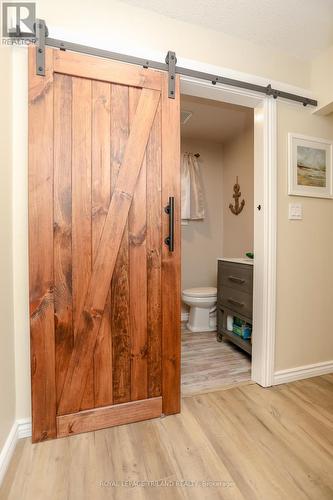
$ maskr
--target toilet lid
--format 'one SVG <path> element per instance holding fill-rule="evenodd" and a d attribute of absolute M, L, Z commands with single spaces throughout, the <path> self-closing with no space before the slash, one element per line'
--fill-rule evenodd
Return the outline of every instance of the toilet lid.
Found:
<path fill-rule="evenodd" d="M 213 287 L 199 287 L 197 288 L 190 288 L 183 291 L 183 294 L 194 297 L 212 297 L 217 295 L 217 288 Z"/>

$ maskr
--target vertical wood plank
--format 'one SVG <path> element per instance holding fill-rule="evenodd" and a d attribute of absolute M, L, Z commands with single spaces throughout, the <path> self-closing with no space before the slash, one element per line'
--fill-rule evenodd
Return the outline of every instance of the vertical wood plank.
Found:
<path fill-rule="evenodd" d="M 161 395 L 161 326 L 162 320 L 161 297 L 161 247 L 162 243 L 161 232 L 161 102 L 159 104 L 151 132 L 147 147 L 146 155 L 147 175 L 147 285 L 147 326 L 148 348 L 148 397 L 154 397 Z"/>
<path fill-rule="evenodd" d="M 92 255 L 94 260 L 96 256 L 99 243 L 111 198 L 110 146 L 110 124 L 111 88 L 110 83 L 93 81 L 92 86 Z M 112 401 L 112 366 L 111 319 L 111 298 L 110 291 L 105 306 L 102 320 L 96 344 L 94 356 L 94 401 L 95 407 L 110 405 Z"/>
<path fill-rule="evenodd" d="M 130 323 L 131 345 L 131 400 L 147 399 L 147 274 L 146 251 L 146 158 L 144 157 L 134 193 L 130 210 L 128 223 L 129 235 L 129 272 L 130 294 Z M 129 125 L 131 128 L 131 122 L 134 117 L 141 92 L 141 89 L 129 88 Z"/>
<path fill-rule="evenodd" d="M 180 409 L 180 286 L 180 115 L 180 100 L 179 77 L 176 78 L 175 99 L 168 99 L 168 80 L 167 75 L 163 75 L 162 104 L 162 235 L 162 332 L 162 370 L 163 378 L 162 383 L 163 405 L 163 412 L 167 414 L 178 413 Z M 164 212 L 164 207 L 167 203 L 169 196 L 175 196 L 175 241 L 174 252 L 169 252 L 168 248 L 164 243 L 164 239 L 169 233 L 169 225 L 168 216 Z"/>
<path fill-rule="evenodd" d="M 53 239 L 53 85 L 53 50 L 46 49 L 45 60 L 46 68 L 45 77 L 36 76 L 35 50 L 32 46 L 29 50 L 29 261 L 30 283 L 30 327 L 31 349 L 32 413 L 32 438 L 34 442 L 56 437 L 56 393 L 55 370 L 54 313 Z"/>
<path fill-rule="evenodd" d="M 71 117 L 72 83 L 70 76 L 55 74 L 54 79 L 54 274 L 55 344 L 57 400 L 58 406 L 73 345 L 72 310 L 72 252 L 71 241 L 72 219 L 71 192 Z"/>
<path fill-rule="evenodd" d="M 72 180 L 72 247 L 73 269 L 73 304 L 74 336 L 77 335 L 75 331 L 78 325 L 91 275 L 92 261 L 91 245 L 92 241 L 91 212 L 91 81 L 79 78 L 73 78 L 72 83 Z M 91 366 L 83 399 L 81 405 L 81 409 L 86 409 L 94 407 L 93 378 L 93 362 Z"/>
<path fill-rule="evenodd" d="M 130 401 L 131 376 L 130 378 L 130 336 L 129 313 L 129 269 L 128 246 L 128 224 L 126 223 L 113 275 L 111 286 L 111 324 L 113 359 L 112 363 L 113 371 L 113 401 L 115 404 Z M 111 190 L 113 192 L 121 165 L 129 133 L 128 112 L 129 101 L 128 92 L 128 87 L 116 85 L 111 85 Z"/>
<path fill-rule="evenodd" d="M 148 140 L 155 116 L 160 96 L 159 92 L 144 89 L 141 94 L 131 131 L 126 146 L 108 211 L 94 263 L 93 270 L 78 327 L 75 333 L 75 341 L 59 406 L 63 412 L 68 413 L 75 407 L 79 410 L 93 357 L 96 342 L 108 293 L 111 280 L 113 276 L 122 239 L 128 219 L 129 210 L 145 153 Z M 125 275 L 128 281 L 128 269 Z"/>
<path fill-rule="evenodd" d="M 162 304 L 161 293 L 162 271 L 167 277 L 166 289 L 174 295 L 177 276 L 177 244 L 175 256 L 161 254 L 161 240 L 167 226 L 161 215 L 169 190 L 176 196 L 176 182 L 167 164 L 175 158 L 174 146 L 161 159 L 162 114 L 161 103 L 154 119 L 160 92 L 95 81 L 56 73 L 53 87 L 53 49 L 47 49 L 47 71 L 45 77 L 35 77 L 35 51 L 31 48 L 29 62 L 30 81 L 29 94 L 29 182 L 31 346 L 32 371 L 33 441 L 56 437 L 56 410 L 59 403 L 59 415 L 88 409 L 139 400 L 166 394 L 165 413 L 175 412 L 177 395 L 171 395 L 180 370 L 177 355 L 177 331 L 177 302 L 168 299 Z M 164 127 L 177 128 L 179 117 L 172 106 Z M 130 143 L 116 190 L 115 186 L 131 130 Z M 166 188 L 161 196 L 161 166 L 166 172 Z M 175 133 L 170 133 L 163 149 L 169 149 L 169 141 L 175 139 Z M 167 354 L 161 359 L 161 341 Z M 165 93 L 162 106 L 170 107 Z M 152 123 L 152 129 L 145 156 L 142 161 Z M 140 95 L 140 112 L 134 117 Z M 161 381 L 162 364 L 164 377 Z"/>

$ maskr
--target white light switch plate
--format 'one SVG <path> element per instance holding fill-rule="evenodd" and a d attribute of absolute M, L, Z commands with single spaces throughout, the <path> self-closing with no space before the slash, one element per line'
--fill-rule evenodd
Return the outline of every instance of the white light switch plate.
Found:
<path fill-rule="evenodd" d="M 289 206 L 289 220 L 302 220 L 303 218 L 303 212 L 302 205 L 299 203 L 290 203 Z"/>

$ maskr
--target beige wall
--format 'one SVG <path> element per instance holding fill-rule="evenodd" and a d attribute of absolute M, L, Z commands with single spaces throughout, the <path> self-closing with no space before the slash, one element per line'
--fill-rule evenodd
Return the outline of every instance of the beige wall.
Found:
<path fill-rule="evenodd" d="M 12 51 L 7 48 L 0 47 L 0 66 L 2 71 L 0 81 L 1 112 L 0 117 L 0 245 L 0 393 L 1 397 L 0 408 L 0 452 L 15 419 L 15 402 L 14 339 L 13 308 L 13 290 L 12 273 L 13 269 L 12 254 L 12 158 L 11 154 L 12 140 L 12 111 L 11 107 L 12 89 Z"/>
<path fill-rule="evenodd" d="M 221 144 L 209 141 L 185 138 L 182 139 L 182 152 L 200 152 L 199 162 L 204 191 L 206 215 L 203 221 L 190 221 L 188 225 L 182 225 L 182 288 L 205 286 L 216 286 L 217 272 L 217 258 L 222 256 L 229 257 L 245 256 L 246 251 L 253 251 L 253 117 L 249 116 L 249 120 L 246 128 L 226 144 Z M 241 214 L 234 216 L 229 209 L 229 203 L 233 201 L 232 195 L 236 174 L 241 184 L 242 197 L 246 198 L 246 204 Z"/>
<path fill-rule="evenodd" d="M 223 232 L 222 221 L 223 199 L 222 191 L 223 187 L 222 180 L 222 145 L 213 142 L 184 139 L 182 142 L 182 152 L 200 152 L 200 156 L 199 163 L 205 198 L 205 219 L 201 221 L 189 221 L 188 225 L 183 225 L 181 229 L 182 235 L 182 289 L 193 287 L 206 286 L 216 286 L 217 272 L 217 258 L 222 256 L 222 244 Z"/>
<path fill-rule="evenodd" d="M 234 137 L 234 139 L 223 145 L 223 225 L 224 229 L 223 246 L 223 257 L 244 257 L 247 251 L 253 252 L 253 212 L 254 200 L 253 196 L 254 192 L 253 185 L 254 149 L 253 136 L 253 114 L 243 133 Z M 242 196 L 239 200 L 245 199 L 245 205 L 241 213 L 237 216 L 232 213 L 229 208 L 230 203 L 234 204 L 233 193 L 233 187 L 236 180 L 236 176 L 238 176 Z"/>
<path fill-rule="evenodd" d="M 15 352 L 16 402 L 16 418 L 30 417 L 30 353 L 29 330 L 29 298 L 28 275 L 28 123 L 27 103 L 28 99 L 27 64 L 26 49 L 16 48 L 12 50 L 14 55 L 13 80 L 13 91 L 14 95 L 13 104 L 14 127 L 13 140 L 13 177 L 15 181 L 13 188 L 13 252 L 14 272 L 13 276 L 14 288 Z"/>
<path fill-rule="evenodd" d="M 333 200 L 287 196 L 287 132 L 294 132 L 333 140 L 333 116 L 325 117 L 314 116 L 311 111 L 300 106 L 279 102 L 278 107 L 278 228 L 277 251 L 277 320 L 276 343 L 276 370 L 285 369 L 324 361 L 333 360 L 332 310 L 333 298 Z M 303 203 L 303 221 L 288 221 L 288 204 L 294 201 Z"/>
<path fill-rule="evenodd" d="M 59 1 L 43 0 L 37 4 L 38 16 L 46 19 L 52 37 L 55 32 L 66 35 L 65 39 L 78 40 L 90 45 L 98 45 L 120 51 L 128 48 L 143 52 L 141 57 L 152 57 L 146 54 L 159 51 L 164 55 L 169 50 L 175 50 L 180 61 L 182 57 L 199 61 L 286 82 L 308 89 L 310 81 L 310 66 L 307 62 L 291 57 L 287 53 L 250 43 L 216 31 L 163 16 L 148 10 L 133 7 L 114 0 L 99 0 L 95 2 L 84 0 Z"/>
<path fill-rule="evenodd" d="M 45 18 L 52 34 L 91 45 L 97 45 L 116 50 L 125 50 L 152 57 L 156 51 L 176 50 L 180 64 L 183 57 L 206 63 L 223 66 L 305 87 L 310 85 L 310 65 L 264 47 L 258 47 L 212 31 L 134 8 L 108 0 L 101 0 L 97 3 L 75 0 L 68 2 L 44 0 L 38 3 L 38 15 Z M 306 289 L 304 301 L 308 302 L 309 277 L 316 274 L 318 255 L 322 256 L 323 266 L 329 266 L 328 254 L 318 243 L 324 244 L 324 235 L 328 235 L 331 227 L 327 214 L 322 219 L 322 211 L 316 208 L 326 202 L 307 201 L 303 220 L 298 229 L 300 242 L 307 241 L 308 247 L 301 250 L 307 254 L 296 286 L 290 277 L 295 275 L 295 269 L 288 270 L 290 262 L 296 261 L 295 268 L 299 269 L 300 261 L 292 256 L 295 251 L 285 239 L 287 233 L 293 242 L 296 233 L 288 230 L 289 226 L 286 220 L 287 200 L 284 194 L 279 200 L 278 273 L 277 368 L 301 365 L 313 360 L 317 362 L 333 357 L 333 353 L 325 348 L 325 337 L 329 343 L 330 332 L 314 330 L 302 318 L 300 313 L 292 316 L 287 314 L 283 306 L 289 291 L 285 281 L 301 292 Z M 15 178 L 13 207 L 15 327 L 17 418 L 24 418 L 30 415 L 29 331 L 28 320 L 27 209 L 27 64 L 26 49 L 13 49 L 15 59 L 14 72 L 14 140 L 13 174 Z M 286 174 L 285 149 L 285 138 L 288 127 L 288 112 L 292 121 L 297 118 L 298 122 L 294 127 L 299 133 L 310 129 L 312 135 L 323 135 L 323 128 L 331 136 L 331 119 L 314 117 L 300 106 L 289 109 L 286 104 L 279 104 L 279 146 L 280 169 L 279 187 L 284 181 L 280 178 Z M 317 283 L 324 285 L 321 301 L 317 298 L 315 304 L 315 318 L 320 315 L 330 300 L 328 283 L 320 278 Z M 319 231 L 321 236 L 317 243 L 308 241 L 310 235 Z M 293 317 L 302 325 L 292 329 Z M 315 246 L 317 253 L 314 258 L 308 249 Z M 302 339 L 294 333 L 302 329 Z M 312 213 L 308 203 L 315 208 Z M 311 338 L 309 346 L 305 339 Z M 303 342 L 300 349 L 299 340 Z"/>
<path fill-rule="evenodd" d="M 333 110 L 333 46 L 331 46 L 316 57 L 311 66 L 311 86 L 315 94 L 319 100 L 318 113 L 323 114 L 330 114 Z"/>

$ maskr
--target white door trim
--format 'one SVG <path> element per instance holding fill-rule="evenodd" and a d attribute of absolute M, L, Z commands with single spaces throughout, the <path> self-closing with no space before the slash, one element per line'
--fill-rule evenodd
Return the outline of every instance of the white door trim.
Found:
<path fill-rule="evenodd" d="M 255 226 L 254 241 L 255 255 L 259 256 L 255 263 L 253 313 L 254 315 L 254 331 L 258 333 L 254 335 L 252 359 L 252 379 L 264 387 L 272 386 L 274 377 L 275 350 L 276 306 L 276 262 L 277 218 L 277 124 L 276 101 L 270 97 L 265 97 L 263 101 L 262 114 L 259 107 L 255 107 L 255 149 L 257 149 L 257 158 L 255 152 L 255 166 L 254 173 L 255 195 L 254 199 L 255 205 Z M 262 204 L 262 209 L 258 211 L 257 206 Z M 258 150 L 261 146 L 261 155 Z M 260 115 L 263 119 L 258 119 Z"/>
<path fill-rule="evenodd" d="M 254 331 L 252 359 L 252 380 L 264 387 L 272 386 L 274 378 L 275 341 L 276 307 L 276 245 L 277 223 L 277 123 L 276 102 L 273 98 L 250 91 L 221 85 L 213 85 L 209 82 L 181 76 L 181 93 L 189 95 L 246 106 L 254 109 L 254 142 L 255 157 L 254 180 L 254 245 L 255 261 L 254 284 Z M 261 210 L 256 209 L 261 204 Z"/>

